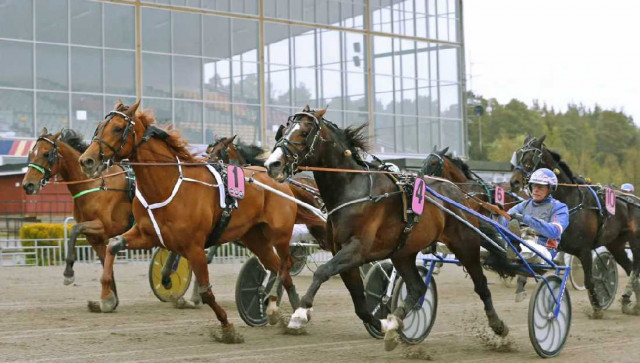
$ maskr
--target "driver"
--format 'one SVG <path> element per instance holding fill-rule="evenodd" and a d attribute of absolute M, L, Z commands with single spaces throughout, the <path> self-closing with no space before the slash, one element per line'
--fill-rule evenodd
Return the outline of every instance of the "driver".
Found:
<path fill-rule="evenodd" d="M 503 217 L 499 218 L 500 223 L 509 228 L 511 232 L 529 241 L 532 248 L 549 259 L 554 257 L 562 234 L 569 225 L 569 215 L 567 205 L 555 199 L 551 195 L 557 188 L 558 181 L 556 176 L 550 169 L 542 168 L 535 171 L 530 178 L 527 186 L 532 198 L 519 203 L 508 211 L 511 218 L 509 222 Z M 536 263 L 540 262 L 539 256 L 525 246 L 521 246 L 522 256 L 529 262 Z M 516 293 L 516 301 L 522 301 L 526 296 L 524 289 L 525 278 L 518 277 L 518 289 Z M 512 260 L 518 257 L 511 248 L 507 248 L 507 257 Z M 516 243 L 516 248 L 520 244 Z"/>

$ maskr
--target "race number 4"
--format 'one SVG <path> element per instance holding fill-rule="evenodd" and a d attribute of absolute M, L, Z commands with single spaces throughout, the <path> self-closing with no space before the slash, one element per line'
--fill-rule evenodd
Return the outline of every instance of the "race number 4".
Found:
<path fill-rule="evenodd" d="M 420 178 L 416 178 L 413 189 L 412 204 L 411 208 L 414 213 L 418 215 L 422 214 L 424 206 L 425 190 L 425 184 L 424 180 Z"/>
<path fill-rule="evenodd" d="M 227 172 L 227 183 L 229 195 L 237 199 L 243 199 L 245 195 L 245 183 L 244 172 L 242 168 L 235 165 L 228 165 Z"/>
<path fill-rule="evenodd" d="M 605 205 L 607 210 L 611 215 L 615 215 L 616 205 L 616 198 L 615 193 L 612 188 L 605 188 Z"/>
<path fill-rule="evenodd" d="M 498 186 L 496 186 L 495 189 L 495 193 L 494 197 L 495 203 L 500 205 L 503 206 L 504 206 L 505 197 L 505 193 L 504 189 Z"/>

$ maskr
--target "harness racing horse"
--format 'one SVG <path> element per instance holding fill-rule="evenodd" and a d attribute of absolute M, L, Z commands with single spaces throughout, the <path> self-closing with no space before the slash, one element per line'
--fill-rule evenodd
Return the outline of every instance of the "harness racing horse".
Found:
<path fill-rule="evenodd" d="M 267 152 L 260 147 L 253 145 L 248 145 L 239 141 L 237 145 L 234 142 L 236 135 L 229 138 L 221 138 L 209 145 L 206 151 L 209 160 L 214 162 L 221 161 L 225 163 L 236 163 L 240 165 L 262 166 L 265 160 L 260 157 Z M 319 209 L 323 209 L 323 204 L 319 197 L 317 190 L 317 186 L 313 178 L 300 174 L 288 179 L 288 184 L 295 198 Z M 322 249 L 326 250 L 330 250 L 330 246 L 326 244 L 326 223 L 306 208 L 298 207 L 295 224 L 305 224 L 309 232 L 316 240 Z"/>
<path fill-rule="evenodd" d="M 152 116 L 144 112 L 136 113 L 139 102 L 129 107 L 119 104 L 98 126 L 91 143 L 79 160 L 86 175 L 93 176 L 101 172 L 106 163 L 127 158 L 131 159 L 137 180 L 136 198 L 133 203 L 133 211 L 137 224 L 123 234 L 109 240 L 102 277 L 102 296 L 101 307 L 104 312 L 113 309 L 111 284 L 115 253 L 124 249 L 147 249 L 160 246 L 186 257 L 192 267 L 198 283 L 198 291 L 203 302 L 211 307 L 223 328 L 223 341 L 230 343 L 243 342 L 242 338 L 228 321 L 226 312 L 216 301 L 210 283 L 205 248 L 231 241 L 241 240 L 260 260 L 265 267 L 281 279 L 294 309 L 298 307 L 299 300 L 289 272 L 292 262 L 289 251 L 289 244 L 297 208 L 296 204 L 251 184 L 246 185 L 244 199 L 238 200 L 238 207 L 220 237 L 215 236 L 219 231 L 216 227 L 226 206 L 222 180 L 217 170 L 191 155 L 186 148 L 186 141 L 175 131 L 166 131 L 156 127 Z M 270 181 L 266 173 L 254 173 L 253 178 L 291 196 L 290 190 L 286 187 Z M 269 316 L 278 315 L 277 292 L 272 285 L 267 312 Z M 190 167 L 181 163 L 196 164 Z M 278 255 L 273 252 L 274 246 Z"/>
<path fill-rule="evenodd" d="M 452 216 L 444 212 L 434 204 L 426 203 L 420 221 L 400 244 L 406 225 L 403 216 L 405 209 L 402 192 L 390 176 L 379 173 L 369 173 L 371 168 L 378 169 L 375 165 L 363 161 L 359 155 L 360 150 L 365 151 L 367 147 L 363 133 L 367 125 L 339 129 L 335 124 L 323 119 L 326 109 L 311 111 L 308 106 L 291 117 L 286 127 L 281 126 L 279 139 L 265 164 L 271 177 L 281 182 L 298 170 L 298 166 L 335 168 L 346 172 L 326 172 L 314 171 L 314 176 L 328 211 L 327 236 L 330 244 L 335 246 L 336 252 L 330 261 L 320 266 L 313 275 L 313 282 L 302 299 L 300 308 L 294 311 L 288 328 L 298 329 L 307 324 L 314 298 L 321 285 L 335 274 L 340 274 L 351 295 L 357 316 L 365 323 L 385 332 L 385 347 L 388 351 L 397 345 L 396 338 L 404 317 L 416 306 L 426 291 L 426 287 L 416 266 L 416 253 L 441 240 L 456 254 L 471 276 L 477 293 L 483 302 L 490 326 L 496 334 L 507 336 L 508 328 L 498 316 L 493 306 L 489 289 L 479 261 L 480 237 Z M 363 282 L 357 268 L 367 262 L 381 260 L 389 257 L 408 287 L 408 295 L 404 303 L 384 320 L 377 320 L 366 307 Z M 450 182 L 428 181 L 431 186 L 441 192 L 464 203 L 464 194 Z M 468 215 L 467 220 L 477 226 L 478 220 Z M 459 218 L 465 218 L 459 210 L 453 209 Z"/>
<path fill-rule="evenodd" d="M 108 238 L 121 234 L 131 226 L 131 213 L 130 182 L 120 166 L 114 166 L 106 169 L 106 174 L 119 173 L 113 176 L 91 181 L 83 182 L 86 178 L 80 167 L 78 160 L 81 154 L 87 148 L 81 135 L 70 129 L 65 129 L 58 133 L 50 135 L 45 127 L 29 154 L 28 169 L 23 179 L 22 186 L 27 194 L 37 194 L 42 186 L 46 185 L 50 179 L 59 175 L 68 183 L 67 187 L 73 198 L 73 216 L 76 223 L 70 230 L 70 243 L 67 247 L 66 267 L 64 273 L 64 284 L 69 285 L 75 281 L 73 266 L 75 261 L 75 246 L 78 235 L 84 234 L 92 247 L 100 258 L 101 263 L 104 263 L 106 242 Z M 89 300 L 88 307 L 91 312 L 100 312 L 99 303 Z M 115 296 L 115 307 L 118 303 L 115 279 L 111 279 L 111 287 Z"/>
<path fill-rule="evenodd" d="M 638 221 L 630 217 L 629 208 L 623 201 L 616 199 L 615 215 L 605 216 L 597 196 L 591 187 L 581 184 L 559 154 L 551 150 L 544 145 L 545 135 L 540 138 L 527 137 L 522 148 L 516 152 L 517 163 L 510 180 L 512 191 L 519 192 L 527 182 L 529 176 L 536 170 L 543 167 L 553 170 L 558 177 L 559 185 L 556 191 L 552 194 L 554 198 L 566 204 L 570 210 L 570 225 L 563 234 L 558 249 L 578 257 L 583 265 L 585 286 L 588 290 L 590 302 L 593 309 L 591 316 L 595 318 L 601 318 L 603 314 L 594 285 L 592 270 L 592 250 L 604 245 L 611 252 L 617 263 L 621 265 L 630 279 L 622 299 L 622 311 L 629 314 L 640 315 L 640 305 L 636 303 L 635 307 L 631 307 L 630 293 L 635 292 L 637 302 L 640 295 L 640 249 L 638 243 Z M 625 251 L 625 243 L 629 241 L 634 256 L 632 264 Z"/>

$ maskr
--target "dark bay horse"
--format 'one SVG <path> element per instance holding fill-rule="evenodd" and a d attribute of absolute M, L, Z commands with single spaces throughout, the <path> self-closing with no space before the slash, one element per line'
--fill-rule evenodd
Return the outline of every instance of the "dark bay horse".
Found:
<path fill-rule="evenodd" d="M 123 234 L 109 240 L 102 277 L 102 294 L 101 309 L 108 311 L 113 307 L 110 286 L 116 252 L 125 249 L 148 249 L 158 246 L 162 246 L 187 258 L 193 269 L 202 301 L 211 307 L 223 328 L 223 342 L 234 343 L 243 341 L 229 321 L 223 308 L 216 302 L 209 279 L 205 247 L 240 240 L 258 257 L 265 267 L 281 279 L 294 309 L 298 307 L 299 300 L 289 272 L 292 262 L 289 251 L 289 244 L 297 208 L 296 204 L 251 184 L 246 184 L 244 199 L 240 200 L 229 223 L 220 237 L 215 237 L 215 227 L 222 216 L 225 198 L 220 196 L 222 181 L 213 167 L 192 156 L 186 148 L 187 142 L 175 131 L 166 131 L 156 127 L 152 115 L 143 112 L 137 113 L 139 102 L 129 107 L 120 104 L 98 125 L 92 142 L 80 158 L 80 163 L 86 175 L 93 176 L 101 172 L 106 162 L 127 158 L 131 160 L 137 179 L 137 190 L 133 205 L 133 211 L 137 224 Z M 270 180 L 266 174 L 245 169 L 248 175 L 284 193 L 291 195 L 289 189 Z M 268 311 L 277 301 L 277 289 L 271 289 Z M 273 253 L 274 246 L 278 254 Z M 182 163 L 197 165 L 189 166 Z"/>
<path fill-rule="evenodd" d="M 240 165 L 246 165 L 262 167 L 265 161 L 263 157 L 267 151 L 257 146 L 245 144 L 239 141 L 235 144 L 236 135 L 228 138 L 224 137 L 209 145 L 206 151 L 209 160 L 214 162 L 219 161 L 226 163 L 236 163 Z M 319 194 L 316 196 L 317 187 L 314 178 L 299 174 L 289 179 L 287 184 L 290 188 L 295 198 L 319 209 L 323 207 L 322 202 L 319 198 Z M 310 233 L 316 240 L 322 249 L 330 250 L 330 246 L 326 244 L 326 223 L 313 213 L 306 208 L 299 206 L 296 215 L 296 224 L 305 224 Z"/>
<path fill-rule="evenodd" d="M 386 332 L 385 345 L 386 349 L 393 349 L 395 337 L 404 317 L 416 306 L 427 289 L 416 267 L 416 257 L 418 252 L 438 241 L 444 242 L 456 255 L 472 277 L 476 292 L 483 302 L 490 326 L 496 334 L 506 336 L 509 330 L 494 309 L 486 279 L 479 261 L 480 237 L 454 218 L 430 203 L 426 203 L 422 216 L 409 235 L 403 247 L 398 243 L 406 225 L 403 218 L 404 209 L 402 195 L 393 179 L 384 174 L 314 171 L 314 176 L 329 213 L 327 224 L 327 236 L 330 244 L 335 246 L 337 252 L 331 260 L 318 268 L 314 274 L 312 283 L 301 301 L 301 307 L 295 311 L 289 324 L 290 328 L 300 328 L 309 321 L 309 310 L 312 306 L 314 297 L 322 284 L 335 274 L 340 274 L 351 295 L 357 315 L 362 321 Z M 303 111 L 291 116 L 286 127 L 279 132 L 281 136 L 265 164 L 271 177 L 281 182 L 297 171 L 298 166 L 324 167 L 355 171 L 366 171 L 377 167 L 363 161 L 359 155 L 360 151 L 367 149 L 364 133 L 366 125 L 342 129 L 323 119 L 326 109 L 312 111 L 307 106 Z M 366 308 L 363 282 L 357 268 L 367 262 L 385 259 L 389 257 L 407 285 L 409 292 L 404 304 L 386 319 L 378 320 Z M 449 182 L 427 181 L 429 185 L 448 196 L 464 203 L 464 194 Z M 465 218 L 477 226 L 478 220 L 453 209 L 461 218 Z"/>
<path fill-rule="evenodd" d="M 79 234 L 84 234 L 92 247 L 98 255 L 102 263 L 104 263 L 106 243 L 108 238 L 121 234 L 129 228 L 131 223 L 131 209 L 130 188 L 125 172 L 99 180 L 66 185 L 73 198 L 73 216 L 76 223 L 70 230 L 70 243 L 67 247 L 66 267 L 64 273 L 64 284 L 68 285 L 74 282 L 75 245 Z M 81 154 L 87 147 L 81 135 L 72 130 L 67 129 L 52 135 L 44 128 L 29 155 L 29 167 L 23 179 L 22 185 L 27 194 L 36 194 L 51 178 L 59 176 L 67 182 L 78 182 L 86 179 L 78 161 Z M 100 312 L 99 303 L 89 300 L 88 307 L 91 312 Z M 118 166 L 114 166 L 105 170 L 106 174 L 115 174 L 124 170 Z M 117 306 L 117 295 L 115 281 L 113 278 L 111 288 L 114 292 Z"/>
<path fill-rule="evenodd" d="M 545 135 L 540 138 L 527 137 L 522 148 L 516 152 L 517 164 L 510 179 L 513 192 L 519 192 L 526 184 L 531 173 L 542 167 L 550 169 L 556 173 L 560 185 L 552 196 L 567 205 L 570 211 L 570 225 L 563 234 L 558 249 L 578 257 L 584 269 L 585 283 L 593 310 L 592 317 L 600 318 L 603 314 L 594 286 L 592 271 L 592 250 L 604 245 L 630 277 L 629 284 L 622 299 L 622 311 L 629 314 L 640 315 L 640 304 L 631 307 L 631 291 L 635 292 L 637 302 L 640 295 L 640 249 L 638 235 L 638 221 L 630 217 L 629 206 L 621 200 L 616 200 L 616 211 L 614 216 L 605 216 L 600 214 L 604 207 L 604 200 L 599 208 L 596 198 L 589 189 L 578 180 L 559 154 L 551 150 L 544 145 Z M 628 240 L 634 256 L 633 264 L 628 257 L 624 247 Z"/>

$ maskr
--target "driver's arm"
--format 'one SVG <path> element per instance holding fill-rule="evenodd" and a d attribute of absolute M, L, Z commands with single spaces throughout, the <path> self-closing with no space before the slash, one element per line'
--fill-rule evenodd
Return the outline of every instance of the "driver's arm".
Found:
<path fill-rule="evenodd" d="M 539 233 L 539 234 L 551 239 L 559 240 L 562 234 L 569 224 L 569 215 L 567 206 L 563 204 L 557 207 L 552 213 L 551 222 L 547 222 L 526 214 L 524 217 L 524 223 Z"/>

